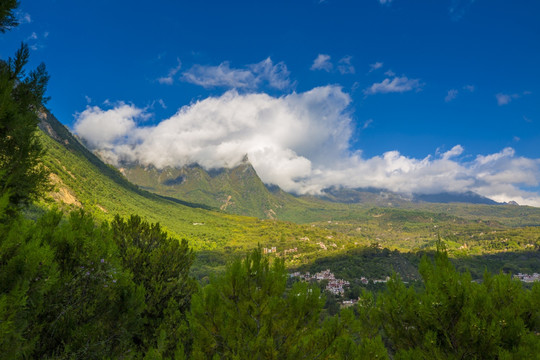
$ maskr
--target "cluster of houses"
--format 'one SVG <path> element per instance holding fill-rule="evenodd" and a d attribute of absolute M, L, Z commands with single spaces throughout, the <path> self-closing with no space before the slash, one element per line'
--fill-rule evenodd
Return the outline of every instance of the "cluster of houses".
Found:
<path fill-rule="evenodd" d="M 317 281 L 328 280 L 328 283 L 326 287 L 326 290 L 335 295 L 344 296 L 345 288 L 350 286 L 350 282 L 342 279 L 336 279 L 334 274 L 328 269 L 312 275 L 308 271 L 304 274 L 297 272 L 292 273 L 288 276 L 293 277 L 298 277 L 302 280 L 307 281 Z M 387 277 L 383 279 L 374 279 L 371 281 L 375 284 L 380 283 L 385 283 L 391 278 Z M 361 277 L 360 280 L 362 284 L 366 285 L 370 282 L 366 277 Z"/>
<path fill-rule="evenodd" d="M 283 251 L 283 254 L 286 255 L 290 253 L 296 253 L 298 250 L 296 246 L 295 248 L 287 249 Z"/>
<path fill-rule="evenodd" d="M 531 274 L 527 274 L 517 273 L 519 274 L 515 274 L 513 277 L 523 282 L 531 283 L 532 282 L 540 281 L 540 274 L 536 273 Z"/>
<path fill-rule="evenodd" d="M 263 254 L 275 254 L 279 256 L 280 254 L 279 252 L 278 254 L 276 247 L 272 247 L 270 248 L 263 248 Z M 296 246 L 295 248 L 287 249 L 283 251 L 283 255 L 286 255 L 290 253 L 294 253 L 298 252 L 298 250 Z"/>
<path fill-rule="evenodd" d="M 276 247 L 272 247 L 270 248 L 263 248 L 263 253 L 266 254 L 275 253 L 277 252 Z"/>
<path fill-rule="evenodd" d="M 326 287 L 326 290 L 335 295 L 343 296 L 345 291 L 345 287 L 351 286 L 348 281 L 341 279 L 336 279 L 334 274 L 328 269 L 312 275 L 308 272 L 304 274 L 300 274 L 300 272 L 296 272 L 289 275 L 292 277 L 299 277 L 305 281 L 310 281 L 314 280 L 317 281 L 328 280 L 328 283 Z"/>

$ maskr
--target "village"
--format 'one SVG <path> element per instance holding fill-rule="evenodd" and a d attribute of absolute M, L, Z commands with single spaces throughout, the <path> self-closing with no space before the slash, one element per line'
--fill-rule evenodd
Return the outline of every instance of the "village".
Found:
<path fill-rule="evenodd" d="M 523 282 L 530 283 L 538 281 L 540 281 L 540 274 L 538 273 L 528 274 L 518 273 L 513 276 L 514 279 L 517 279 Z"/>
<path fill-rule="evenodd" d="M 328 281 L 325 290 L 336 296 L 343 297 L 345 293 L 345 288 L 350 286 L 350 282 L 346 280 L 340 279 L 336 279 L 334 274 L 328 269 L 314 274 L 313 275 L 308 272 L 302 274 L 299 272 L 293 272 L 288 276 L 299 278 L 304 281 L 315 281 L 319 282 L 324 280 Z M 348 300 L 344 300 L 340 303 L 342 307 L 346 307 L 354 305 L 359 299 L 350 299 Z M 389 280 L 389 276 L 384 279 L 377 279 L 371 280 L 374 284 L 379 283 L 385 283 Z M 361 277 L 360 280 L 362 284 L 367 285 L 370 281 L 365 277 Z"/>

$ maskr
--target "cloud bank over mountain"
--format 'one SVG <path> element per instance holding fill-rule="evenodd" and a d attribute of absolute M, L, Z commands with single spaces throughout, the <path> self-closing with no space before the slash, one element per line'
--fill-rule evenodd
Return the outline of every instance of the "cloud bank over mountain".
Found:
<path fill-rule="evenodd" d="M 354 129 L 350 109 L 351 97 L 338 86 L 323 86 L 306 92 L 274 97 L 261 93 L 242 94 L 233 89 L 217 97 L 210 97 L 182 107 L 173 116 L 154 125 L 145 125 L 145 121 L 150 115 L 147 111 L 130 104 L 120 103 L 109 109 L 88 106 L 83 112 L 76 114 L 75 132 L 112 165 L 123 161 L 138 162 L 144 165 L 152 164 L 159 168 L 197 163 L 206 168 L 234 167 L 239 164 L 246 154 L 264 183 L 279 185 L 284 190 L 301 194 L 316 193 L 329 186 L 361 187 L 377 187 L 407 194 L 415 193 L 430 194 L 448 191 L 455 192 L 472 191 L 500 202 L 515 200 L 521 204 L 540 206 L 540 194 L 525 189 L 540 184 L 540 159 L 531 159 L 517 156 L 512 148 L 504 148 L 499 153 L 464 157 L 465 149 L 459 145 L 444 153 L 419 159 L 408 157 L 394 150 L 371 158 L 363 158 L 361 151 L 351 151 L 350 146 Z"/>

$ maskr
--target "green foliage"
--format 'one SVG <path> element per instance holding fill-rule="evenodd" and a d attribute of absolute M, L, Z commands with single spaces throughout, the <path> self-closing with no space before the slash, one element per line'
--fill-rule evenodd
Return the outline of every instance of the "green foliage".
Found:
<path fill-rule="evenodd" d="M 54 253 L 50 247 L 42 243 L 40 238 L 33 236 L 36 227 L 21 218 L 17 218 L 8 224 L 4 223 L 0 224 L 0 352 L 3 358 L 8 359 L 23 357 L 29 357 L 39 339 L 39 330 L 42 325 L 34 321 L 44 310 L 47 304 L 43 297 L 49 293 L 58 281 L 59 274 L 58 267 L 54 260 Z M 0 214 L 4 212 L 7 202 L 3 201 L 4 205 L 0 210 Z M 8 198 L 5 194 L 3 198 Z"/>
<path fill-rule="evenodd" d="M 18 22 L 16 18 L 14 11 L 18 6 L 19 4 L 17 0 L 3 0 L 0 4 L 0 33 L 4 33 L 14 27 L 18 25 Z"/>
<path fill-rule="evenodd" d="M 197 287 L 188 275 L 194 256 L 186 241 L 180 242 L 168 236 L 158 225 L 150 224 L 133 215 L 127 222 L 118 217 L 112 226 L 105 222 L 98 225 L 92 217 L 82 211 L 72 212 L 67 219 L 61 212 L 53 211 L 47 213 L 36 222 L 16 216 L 0 225 L 0 348 L 3 358 L 78 358 L 93 359 L 147 356 L 162 357 L 173 357 L 184 352 L 189 333 L 186 315 L 190 307 L 191 294 Z M 4 194 L 0 214 L 4 212 L 8 202 Z"/>
<path fill-rule="evenodd" d="M 112 223 L 113 238 L 118 247 L 122 266 L 133 274 L 133 281 L 145 289 L 145 308 L 141 315 L 143 322 L 143 330 L 136 340 L 142 342 L 143 349 L 159 348 L 159 353 L 170 356 L 174 354 L 186 333 L 187 326 L 185 315 L 189 310 L 192 293 L 196 290 L 196 284 L 189 276 L 189 270 L 193 262 L 194 256 L 185 239 L 180 242 L 170 236 L 162 230 L 159 224 L 150 224 L 137 216 L 133 215 L 125 221 L 117 215 Z M 166 338 L 160 339 L 162 333 L 166 334 Z"/>
<path fill-rule="evenodd" d="M 505 275 L 492 276 L 487 274 L 481 283 L 473 282 L 469 274 L 456 272 L 449 260 L 445 251 L 438 251 L 433 264 L 425 257 L 419 267 L 425 285 L 419 292 L 405 286 L 398 277 L 394 276 L 388 284 L 388 290 L 379 297 L 376 302 L 365 296 L 361 302 L 361 320 L 380 328 L 387 344 L 396 359 L 457 359 L 534 358 L 538 353 L 540 342 L 538 338 L 538 309 L 535 305 L 538 301 L 538 284 L 533 291 L 523 290 L 520 283 Z"/>
<path fill-rule="evenodd" d="M 54 260 L 60 270 L 60 279 L 45 297 L 46 306 L 41 314 L 34 321 L 42 327 L 39 333 L 40 340 L 34 351 L 34 356 L 39 357 L 54 356 L 97 359 L 109 356 L 117 357 L 133 348 L 132 335 L 140 326 L 140 314 L 144 306 L 143 290 L 133 283 L 129 274 L 123 270 L 117 260 L 116 249 L 107 224 L 97 226 L 92 218 L 82 212 L 73 212 L 67 221 L 62 221 L 62 214 L 52 212 L 39 220 L 36 235 L 51 248 L 55 255 Z"/>
<path fill-rule="evenodd" d="M 28 46 L 23 43 L 14 58 L 10 58 L 6 61 L 0 61 L 0 190 L 2 194 L 9 192 L 10 212 L 14 212 L 22 205 L 26 205 L 31 201 L 37 198 L 48 189 L 48 172 L 40 160 L 43 155 L 42 147 L 37 138 L 38 110 L 42 107 L 46 85 L 49 78 L 43 64 L 39 65 L 36 70 L 32 71 L 26 76 L 24 68 L 29 58 Z"/>
<path fill-rule="evenodd" d="M 331 345 L 339 335 L 339 331 L 328 331 L 336 326 L 326 322 L 320 329 L 319 314 L 323 305 L 318 288 L 309 286 L 305 283 L 296 283 L 290 290 L 286 291 L 286 280 L 287 274 L 282 261 L 278 260 L 271 263 L 268 258 L 263 256 L 260 249 L 256 249 L 242 260 L 237 260 L 228 266 L 225 274 L 212 280 L 200 293 L 194 296 L 190 320 L 194 334 L 193 359 L 215 358 L 240 359 L 291 359 L 323 357 L 327 356 Z"/>

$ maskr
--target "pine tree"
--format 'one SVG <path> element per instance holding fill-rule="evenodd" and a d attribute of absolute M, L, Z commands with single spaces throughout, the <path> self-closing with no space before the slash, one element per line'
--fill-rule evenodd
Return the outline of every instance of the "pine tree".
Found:
<path fill-rule="evenodd" d="M 445 248 L 439 248 L 433 262 L 424 257 L 419 268 L 425 285 L 417 292 L 411 287 L 407 287 L 396 275 L 388 283 L 388 288 L 367 311 L 360 311 L 362 321 L 380 329 L 388 346 L 397 359 L 528 359 L 537 358 L 540 350 L 540 342 L 538 338 L 539 324 L 538 296 L 540 289 L 538 283 L 531 291 L 523 289 L 519 281 L 511 279 L 510 275 L 501 274 L 493 276 L 487 273 L 481 283 L 473 282 L 469 273 L 458 273 L 449 260 Z M 369 302 L 369 296 L 364 296 L 362 303 Z"/>
<path fill-rule="evenodd" d="M 4 33 L 8 30 L 18 25 L 18 22 L 15 15 L 14 11 L 18 6 L 19 4 L 17 0 L 2 0 L 0 3 L 0 33 Z"/>
<path fill-rule="evenodd" d="M 235 261 L 227 267 L 225 274 L 214 279 L 197 294 L 193 297 L 190 321 L 194 339 L 192 358 L 197 359 L 323 359 L 330 358 L 334 350 L 332 346 L 342 333 L 342 328 L 338 320 L 332 319 L 321 323 L 319 317 L 324 302 L 317 287 L 301 282 L 296 283 L 287 291 L 286 284 L 287 273 L 282 260 L 275 260 L 272 264 L 266 256 L 263 256 L 260 248 L 255 250 L 243 259 Z"/>
<path fill-rule="evenodd" d="M 142 352 L 151 349 L 155 352 L 168 356 L 172 356 L 176 353 L 182 353 L 187 331 L 186 315 L 190 307 L 192 294 L 197 289 L 194 281 L 189 275 L 189 270 L 193 262 L 194 256 L 185 239 L 181 241 L 171 237 L 157 224 L 151 224 L 142 220 L 139 216 L 133 215 L 125 221 L 117 215 L 112 223 L 113 236 L 118 248 L 123 267 L 132 272 L 134 282 L 145 289 L 145 302 L 146 306 L 142 314 L 143 326 L 142 330 L 135 338 L 140 343 Z"/>
<path fill-rule="evenodd" d="M 0 61 L 0 194 L 8 193 L 10 206 L 7 213 L 14 214 L 20 207 L 39 197 L 45 191 L 49 189 L 48 172 L 44 166 L 40 163 L 40 159 L 43 154 L 43 149 L 37 137 L 38 113 L 47 99 L 44 96 L 49 77 L 44 64 L 39 65 L 36 69 L 27 74 L 25 70 L 29 57 L 28 45 L 22 44 L 14 58 Z M 2 2 L 0 9 L 0 30 L 3 32 L 11 26 L 16 24 L 13 14 L 14 5 L 12 1 Z"/>

